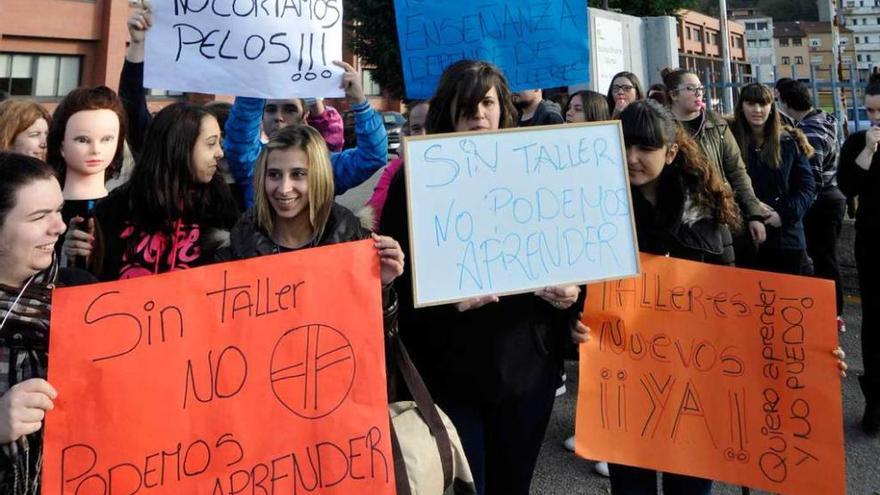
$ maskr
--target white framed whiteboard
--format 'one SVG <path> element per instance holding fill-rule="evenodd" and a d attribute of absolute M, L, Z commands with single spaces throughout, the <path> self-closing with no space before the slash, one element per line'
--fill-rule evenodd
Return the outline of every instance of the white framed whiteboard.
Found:
<path fill-rule="evenodd" d="M 574 124 L 405 138 L 404 147 L 413 291 L 415 307 L 445 304 L 480 296 L 523 293 L 549 286 L 578 284 L 638 275 L 639 259 L 622 133 L 619 120 L 598 123 Z"/>

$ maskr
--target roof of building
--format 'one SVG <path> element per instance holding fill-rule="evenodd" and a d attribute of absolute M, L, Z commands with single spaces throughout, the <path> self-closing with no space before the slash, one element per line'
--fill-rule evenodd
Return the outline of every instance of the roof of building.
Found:
<path fill-rule="evenodd" d="M 774 22 L 774 38 L 787 37 L 802 37 L 814 33 L 818 34 L 831 32 L 831 24 L 827 22 L 801 21 L 793 22 Z M 850 33 L 851 31 L 844 27 L 839 27 L 839 33 Z"/>

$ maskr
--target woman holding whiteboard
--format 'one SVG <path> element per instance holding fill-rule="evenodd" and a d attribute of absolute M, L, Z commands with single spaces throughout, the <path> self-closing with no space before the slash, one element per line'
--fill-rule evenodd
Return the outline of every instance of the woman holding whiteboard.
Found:
<path fill-rule="evenodd" d="M 486 296 L 454 304 L 415 310 L 410 290 L 400 290 L 400 333 L 437 403 L 451 418 L 459 434 L 480 494 L 527 495 L 558 385 L 563 341 L 582 304 L 578 286 L 544 288 L 536 293 L 501 297 Z M 515 127 L 516 115 L 506 77 L 490 63 L 464 60 L 451 65 L 443 74 L 429 109 L 426 125 L 428 134 L 468 131 L 487 131 Z M 409 251 L 404 166 L 392 181 L 380 224 L 380 231 L 400 241 L 405 254 Z M 406 268 L 400 280 L 400 287 L 410 288 L 410 270 Z"/>
<path fill-rule="evenodd" d="M 42 454 L 42 422 L 46 412 L 52 409 L 58 392 L 45 380 L 48 360 L 48 344 L 52 289 L 59 286 L 86 283 L 92 280 L 87 273 L 73 269 L 60 268 L 54 256 L 54 245 L 66 229 L 60 212 L 64 202 L 60 186 L 51 167 L 36 158 L 19 154 L 0 152 L 0 395 L 0 494 L 38 494 Z"/>

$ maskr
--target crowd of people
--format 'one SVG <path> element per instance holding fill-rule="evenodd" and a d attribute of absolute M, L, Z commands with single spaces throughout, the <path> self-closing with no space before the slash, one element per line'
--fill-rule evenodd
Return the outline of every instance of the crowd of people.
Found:
<path fill-rule="evenodd" d="M 237 96 L 233 104 L 173 103 L 153 115 L 147 109 L 143 76 L 144 42 L 152 22 L 149 10 L 139 10 L 128 19 L 130 38 L 118 92 L 106 87 L 79 88 L 64 97 L 52 115 L 38 102 L 10 98 L 0 106 L 0 493 L 39 493 L 42 421 L 58 394 L 46 378 L 52 288 L 152 275 L 215 263 L 372 238 L 381 270 L 383 312 L 396 313 L 400 334 L 436 402 L 456 426 L 479 494 L 526 494 L 529 487 L 561 377 L 567 345 L 589 339 L 589 330 L 580 321 L 587 290 L 576 285 L 544 288 L 532 294 L 482 297 L 430 308 L 415 308 L 411 293 L 404 158 L 388 161 L 386 132 L 381 118 L 366 99 L 357 70 L 341 61 L 342 85 L 354 114 L 356 143 L 345 150 L 340 112 L 318 99 L 267 100 Z M 408 103 L 406 133 L 418 135 L 619 119 L 623 132 L 637 238 L 641 251 L 715 264 L 744 266 L 774 272 L 822 277 L 836 281 L 838 328 L 845 329 L 837 242 L 849 198 L 859 197 L 855 247 L 863 309 L 862 340 L 865 374 L 859 378 L 866 401 L 862 428 L 875 436 L 880 428 L 880 266 L 872 251 L 880 242 L 880 90 L 880 79 L 870 81 L 864 104 L 875 127 L 849 136 L 841 147 L 834 116 L 814 107 L 804 82 L 781 80 L 774 89 L 755 82 L 741 87 L 733 115 L 725 116 L 708 109 L 705 88 L 696 73 L 682 69 L 663 70 L 661 83 L 644 90 L 638 76 L 626 71 L 613 76 L 606 94 L 579 90 L 558 103 L 545 99 L 541 89 L 512 92 L 502 71 L 488 62 L 464 60 L 447 67 L 431 100 Z M 599 464 L 600 471 L 609 473 L 614 495 L 656 493 L 657 473 L 639 467 Z M 335 197 L 386 167 L 366 208 L 357 214 L 334 202 Z M 669 473 L 662 480 L 665 493 L 710 494 L 713 481 Z M 836 349 L 841 374 L 846 368 L 841 350 Z"/>

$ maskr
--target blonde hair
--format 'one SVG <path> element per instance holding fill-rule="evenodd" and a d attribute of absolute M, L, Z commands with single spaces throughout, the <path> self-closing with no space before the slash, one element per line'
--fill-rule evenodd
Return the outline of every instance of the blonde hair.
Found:
<path fill-rule="evenodd" d="M 276 213 L 269 202 L 265 189 L 265 185 L 269 154 L 274 151 L 295 148 L 306 154 L 308 161 L 308 184 L 309 218 L 315 239 L 320 238 L 326 225 L 332 207 L 335 191 L 332 167 L 329 156 L 329 151 L 323 138 L 314 128 L 304 125 L 292 125 L 283 128 L 274 133 L 257 160 L 254 183 L 255 194 L 254 209 L 257 224 L 271 234 L 275 225 Z"/>
<path fill-rule="evenodd" d="M 10 150 L 17 135 L 23 132 L 41 118 L 45 120 L 47 125 L 51 125 L 52 119 L 48 111 L 41 105 L 35 101 L 27 100 L 8 100 L 0 103 L 0 150 Z"/>

